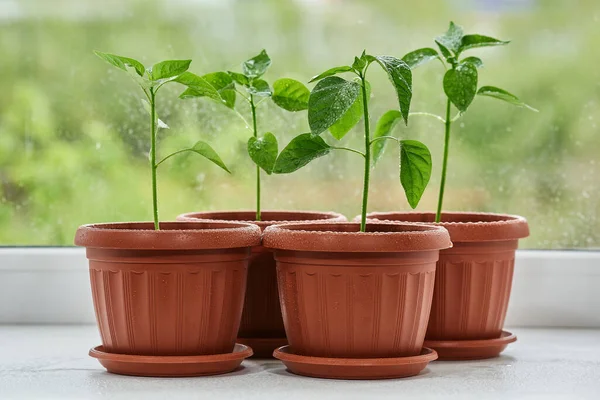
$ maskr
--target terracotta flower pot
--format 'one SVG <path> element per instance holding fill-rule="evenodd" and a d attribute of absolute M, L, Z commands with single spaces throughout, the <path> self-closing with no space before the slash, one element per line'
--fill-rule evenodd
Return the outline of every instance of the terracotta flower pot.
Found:
<path fill-rule="evenodd" d="M 272 357 L 273 350 L 287 343 L 281 312 L 277 287 L 277 279 L 275 265 L 272 252 L 261 246 L 255 246 L 252 250 L 248 273 L 247 286 L 238 338 L 238 342 L 246 344 L 253 348 L 255 357 Z M 262 221 L 254 221 L 256 211 L 216 211 L 214 212 L 198 212 L 183 214 L 176 218 L 181 221 L 215 220 L 242 221 L 255 224 L 263 230 L 267 227 L 277 223 L 293 221 L 326 220 L 333 221 L 347 221 L 343 215 L 331 212 L 293 211 L 262 211 L 261 216 Z"/>
<path fill-rule="evenodd" d="M 369 358 L 383 358 L 416 356 L 421 353 L 432 299 L 436 264 L 440 250 L 451 247 L 448 232 L 443 228 L 412 224 L 376 223 L 368 224 L 366 233 L 359 232 L 359 223 L 315 223 L 288 224 L 271 226 L 263 232 L 263 246 L 275 250 L 280 297 L 285 328 L 292 353 L 310 357 Z"/>
<path fill-rule="evenodd" d="M 432 308 L 427 331 L 427 340 L 436 341 L 452 341 L 497 339 L 501 337 L 511 290 L 515 255 L 519 239 L 529 235 L 528 225 L 525 219 L 518 216 L 484 213 L 444 212 L 440 224 L 449 231 L 454 247 L 440 252 L 440 258 L 437 265 L 436 280 Z M 379 220 L 433 223 L 435 213 L 412 213 L 392 212 L 390 213 L 370 213 L 369 217 Z"/>
<path fill-rule="evenodd" d="M 104 352 L 110 353 L 145 356 L 193 356 L 229 353 L 233 351 L 240 320 L 251 248 L 260 242 L 260 231 L 255 225 L 236 223 L 201 222 L 161 222 L 161 231 L 154 231 L 152 223 L 135 223 L 112 223 L 80 226 L 75 237 L 75 244 L 87 247 L 93 301 Z"/>

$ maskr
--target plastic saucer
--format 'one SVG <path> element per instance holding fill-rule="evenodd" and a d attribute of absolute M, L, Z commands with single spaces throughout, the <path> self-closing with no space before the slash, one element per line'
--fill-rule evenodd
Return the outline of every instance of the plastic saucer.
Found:
<path fill-rule="evenodd" d="M 368 358 L 364 359 L 338 358 L 303 356 L 291 353 L 290 346 L 284 346 L 274 351 L 273 356 L 283 362 L 290 372 L 300 375 L 319 378 L 334 379 L 350 379 L 357 380 L 402 378 L 417 375 L 426 367 L 429 362 L 437 358 L 437 352 L 428 348 L 423 348 L 420 355 L 407 357 L 387 358 Z"/>
<path fill-rule="evenodd" d="M 287 345 L 288 342 L 286 337 L 280 338 L 241 338 L 237 337 L 237 342 L 245 345 L 252 348 L 253 352 L 253 358 L 265 358 L 272 359 L 274 350 L 280 347 Z"/>
<path fill-rule="evenodd" d="M 251 356 L 253 352 L 250 347 L 240 344 L 236 344 L 232 353 L 213 355 L 185 356 L 145 356 L 108 353 L 103 351 L 103 346 L 97 346 L 89 351 L 90 356 L 97 359 L 109 372 L 124 375 L 155 377 L 188 377 L 214 375 L 228 373 L 238 368 L 244 359 Z"/>
<path fill-rule="evenodd" d="M 507 331 L 502 331 L 500 338 L 476 340 L 455 340 L 451 341 L 439 340 L 425 340 L 424 345 L 436 350 L 439 356 L 439 360 L 471 360 L 484 359 L 496 357 L 511 343 L 517 341 L 517 336 Z"/>

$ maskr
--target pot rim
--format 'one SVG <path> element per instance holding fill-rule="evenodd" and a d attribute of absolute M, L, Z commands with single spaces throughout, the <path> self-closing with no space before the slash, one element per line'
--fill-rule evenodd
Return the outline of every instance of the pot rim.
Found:
<path fill-rule="evenodd" d="M 381 221 L 388 221 L 420 223 L 424 223 L 435 226 L 444 226 L 449 232 L 453 242 L 472 242 L 495 241 L 517 240 L 529 236 L 529 227 L 527 221 L 524 217 L 516 215 L 494 213 L 478 212 L 443 212 L 442 217 L 450 218 L 450 221 L 443 221 L 439 223 L 433 222 L 435 218 L 435 212 L 374 212 L 367 214 L 368 218 Z"/>
<path fill-rule="evenodd" d="M 310 222 L 277 224 L 266 228 L 263 234 L 263 246 L 267 248 L 286 250 L 326 252 L 394 252 L 435 251 L 452 247 L 449 234 L 444 227 L 412 223 L 401 223 L 390 221 L 378 221 L 367 224 L 368 232 L 359 232 L 360 223 L 354 222 L 324 222 L 314 221 Z"/>
<path fill-rule="evenodd" d="M 181 214 L 175 218 L 179 221 L 197 221 L 201 220 L 220 221 L 236 221 L 254 224 L 264 229 L 269 226 L 282 223 L 292 223 L 308 221 L 347 221 L 346 217 L 339 213 L 331 211 L 316 211 L 294 210 L 267 210 L 261 211 L 261 221 L 254 220 L 256 210 L 224 210 L 222 211 L 210 211 L 192 212 Z M 298 218 L 293 217 L 298 216 Z"/>
<path fill-rule="evenodd" d="M 75 245 L 90 248 L 121 249 L 136 250 L 198 250 L 252 247 L 260 244 L 261 231 L 258 226 L 246 223 L 226 221 L 172 221 L 160 223 L 161 230 L 154 230 L 154 222 L 133 222 L 105 223 L 82 225 L 77 230 L 74 241 Z"/>

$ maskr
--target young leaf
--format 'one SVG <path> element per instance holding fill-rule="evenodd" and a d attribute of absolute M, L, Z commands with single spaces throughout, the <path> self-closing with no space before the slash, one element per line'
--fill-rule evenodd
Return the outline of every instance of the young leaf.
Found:
<path fill-rule="evenodd" d="M 231 173 L 229 169 L 228 169 L 214 149 L 210 145 L 203 141 L 197 141 L 193 147 L 189 149 L 189 150 L 198 154 L 206 158 L 214 163 L 229 173 Z"/>
<path fill-rule="evenodd" d="M 375 59 L 387 73 L 390 80 L 393 84 L 395 88 L 399 103 L 399 108 L 405 122 L 406 124 L 408 121 L 409 109 L 412 96 L 412 73 L 410 68 L 407 63 L 397 58 L 390 56 L 377 56 Z"/>
<path fill-rule="evenodd" d="M 348 72 L 353 70 L 353 68 L 349 66 L 342 66 L 338 67 L 335 67 L 328 70 L 320 74 L 315 76 L 309 80 L 309 83 L 331 76 L 335 75 L 339 73 Z"/>
<path fill-rule="evenodd" d="M 249 86 L 250 82 L 249 78 L 242 74 L 230 71 L 227 72 L 233 80 L 234 81 L 239 84 L 245 86 Z"/>
<path fill-rule="evenodd" d="M 295 171 L 306 165 L 311 161 L 327 154 L 331 151 L 331 148 L 320 136 L 309 133 L 305 133 L 298 136 L 291 141 L 281 152 L 277 159 L 272 173 L 281 174 L 290 173 Z"/>
<path fill-rule="evenodd" d="M 152 66 L 150 75 L 152 80 L 155 81 L 161 79 L 166 79 L 175 77 L 187 71 L 192 60 L 166 60 L 158 63 Z"/>
<path fill-rule="evenodd" d="M 364 56 L 359 57 L 355 57 L 351 68 L 357 71 L 363 71 L 367 64 L 367 61 Z"/>
<path fill-rule="evenodd" d="M 440 50 L 440 51 L 444 57 L 449 63 L 454 63 L 452 62 L 456 59 L 455 58 L 452 54 L 448 48 L 447 48 L 442 44 L 436 40 L 436 44 Z"/>
<path fill-rule="evenodd" d="M 139 76 L 143 77 L 145 72 L 145 68 L 143 64 L 138 61 L 134 59 L 115 55 L 98 51 L 94 51 L 94 54 L 106 61 L 112 65 L 124 71 L 127 71 L 126 65 L 127 66 L 133 67 Z"/>
<path fill-rule="evenodd" d="M 274 103 L 285 110 L 294 112 L 304 110 L 308 108 L 308 101 L 310 96 L 310 92 L 306 86 L 297 80 L 287 78 L 283 78 L 274 82 L 272 99 Z"/>
<path fill-rule="evenodd" d="M 362 95 L 359 95 L 355 101 L 345 114 L 329 128 L 331 135 L 338 140 L 340 140 L 362 119 L 364 111 L 363 108 L 363 100 Z M 367 89 L 367 98 L 370 98 L 371 86 L 368 81 L 365 81 Z M 355 81 L 359 79 L 356 77 Z"/>
<path fill-rule="evenodd" d="M 429 181 L 431 176 L 432 164 L 431 155 L 428 148 L 422 142 L 411 140 L 402 140 L 400 143 L 400 180 L 405 192 L 408 202 L 413 209 L 416 208 Z"/>
<path fill-rule="evenodd" d="M 272 173 L 278 154 L 278 145 L 276 137 L 271 133 L 267 132 L 262 138 L 250 137 L 250 138 L 247 144 L 247 150 L 252 160 L 269 175 Z"/>
<path fill-rule="evenodd" d="M 516 96 L 502 89 L 496 87 L 490 86 L 482 86 L 477 92 L 478 95 L 486 96 L 491 97 L 505 101 L 516 106 L 523 107 L 527 108 L 533 111 L 538 112 L 538 110 L 530 106 L 523 102 Z"/>
<path fill-rule="evenodd" d="M 256 79 L 254 80 L 253 80 L 248 88 L 248 92 L 251 94 L 258 96 L 264 97 L 268 97 L 272 95 L 272 91 L 268 84 L 265 80 L 260 79 Z"/>
<path fill-rule="evenodd" d="M 361 85 L 355 82 L 346 80 L 339 77 L 330 76 L 319 81 L 310 94 L 308 106 L 308 115 L 309 125 L 313 134 L 317 135 L 326 130 L 342 117 L 352 105 L 360 94 L 361 89 Z"/>
<path fill-rule="evenodd" d="M 439 54 L 435 49 L 431 48 L 423 48 L 411 52 L 405 55 L 402 59 L 412 70 L 428 62 L 437 58 L 439 59 Z"/>
<path fill-rule="evenodd" d="M 180 96 L 181 99 L 196 97 L 208 97 L 221 104 L 227 105 L 226 103 L 217 90 L 207 81 L 205 79 L 190 72 L 185 72 L 173 80 L 188 87 Z"/>
<path fill-rule="evenodd" d="M 260 54 L 246 61 L 242 65 L 242 69 L 245 76 L 252 79 L 257 78 L 263 75 L 271 64 L 271 60 L 264 49 L 263 49 Z"/>
<path fill-rule="evenodd" d="M 463 30 L 461 26 L 455 24 L 451 20 L 449 27 L 447 31 L 444 35 L 438 36 L 435 40 L 440 44 L 457 55 L 460 53 L 461 42 L 463 37 Z"/>
<path fill-rule="evenodd" d="M 373 139 L 384 136 L 388 136 L 398 121 L 399 121 L 403 118 L 401 113 L 396 110 L 389 110 L 381 116 L 377 123 L 374 134 L 373 135 Z M 385 148 L 386 140 L 376 140 L 372 145 L 372 161 L 374 166 L 383 154 Z"/>
<path fill-rule="evenodd" d="M 228 74 L 224 72 L 214 72 L 202 76 L 202 78 L 208 82 L 212 86 L 217 90 L 226 106 L 233 109 L 235 105 L 236 94 L 235 87 L 232 77 Z"/>
<path fill-rule="evenodd" d="M 141 100 L 143 108 L 149 114 L 147 115 L 151 115 L 151 108 L 150 104 L 147 100 L 142 98 Z M 157 116 L 157 124 L 158 128 L 167 129 L 170 127 L 159 118 Z"/>
<path fill-rule="evenodd" d="M 473 48 L 505 45 L 511 42 L 499 40 L 488 36 L 473 34 L 471 35 L 466 35 L 462 37 L 458 53 Z"/>
<path fill-rule="evenodd" d="M 477 91 L 477 87 L 478 75 L 476 67 L 470 63 L 461 63 L 453 69 L 448 70 L 445 75 L 443 81 L 444 92 L 459 111 L 464 112 L 466 110 L 473 100 Z"/>
<path fill-rule="evenodd" d="M 484 64 L 483 65 L 483 61 L 480 58 L 476 57 L 467 57 L 460 62 L 463 63 L 469 63 L 473 65 L 477 68 L 482 68 Z"/>

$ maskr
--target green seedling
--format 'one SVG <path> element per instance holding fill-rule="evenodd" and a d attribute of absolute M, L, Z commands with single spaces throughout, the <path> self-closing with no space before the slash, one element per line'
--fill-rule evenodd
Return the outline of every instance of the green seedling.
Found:
<path fill-rule="evenodd" d="M 257 117 L 257 107 L 269 98 L 278 106 L 288 111 L 295 112 L 307 109 L 310 92 L 302 82 L 287 78 L 280 79 L 275 81 L 272 88 L 263 77 L 271 64 L 271 60 L 266 51 L 262 50 L 260 54 L 242 63 L 242 73 L 234 72 L 214 72 L 201 77 L 207 85 L 200 88 L 190 86 L 181 94 L 180 98 L 206 97 L 219 103 L 234 111 L 253 132 L 247 143 L 247 150 L 250 157 L 256 165 L 256 220 L 261 221 L 261 169 L 271 176 L 278 154 L 278 141 L 273 133 L 267 132 L 259 136 Z M 238 94 L 249 106 L 252 122 L 249 124 L 236 105 L 236 98 Z"/>
<path fill-rule="evenodd" d="M 192 147 L 180 150 L 170 154 L 157 162 L 156 147 L 158 128 L 169 128 L 163 121 L 158 118 L 156 111 L 156 97 L 160 88 L 171 82 L 177 82 L 193 88 L 204 83 L 194 75 L 187 71 L 192 60 L 169 60 L 160 62 L 147 69 L 141 62 L 134 59 L 95 51 L 96 55 L 117 68 L 128 73 L 144 92 L 145 96 L 142 100 L 143 105 L 150 115 L 151 123 L 151 136 L 150 157 L 151 170 L 154 230 L 160 230 L 159 222 L 157 190 L 157 169 L 159 165 L 174 155 L 186 152 L 196 153 L 208 159 L 226 171 L 230 172 L 219 156 L 211 146 L 203 141 L 196 142 Z"/>
<path fill-rule="evenodd" d="M 440 52 L 432 48 L 423 48 L 410 52 L 403 57 L 404 61 L 413 69 L 433 60 L 439 60 L 445 68 L 445 74 L 443 80 L 443 90 L 447 97 L 445 117 L 430 113 L 413 113 L 436 118 L 445 125 L 445 134 L 441 181 L 435 221 L 440 222 L 441 218 L 447 170 L 449 142 L 452 123 L 461 117 L 474 100 L 476 95 L 490 97 L 505 101 L 516 106 L 527 108 L 533 111 L 538 111 L 526 104 L 513 94 L 494 86 L 482 86 L 478 88 L 478 69 L 483 68 L 483 61 L 477 57 L 467 57 L 461 58 L 463 52 L 475 48 L 505 45 L 509 42 L 478 34 L 463 34 L 463 28 L 451 22 L 448 31 L 434 40 Z M 459 111 L 455 117 L 451 117 L 452 105 Z"/>
<path fill-rule="evenodd" d="M 350 151 L 364 157 L 364 169 L 361 220 L 361 232 L 366 231 L 366 220 L 370 174 L 371 169 L 382 155 L 386 140 L 393 140 L 399 145 L 400 157 L 400 181 L 405 191 L 408 202 L 413 209 L 417 206 L 431 176 L 431 156 L 429 150 L 423 143 L 412 140 L 401 140 L 389 134 L 396 123 L 401 120 L 408 122 L 410 104 L 412 95 L 412 72 L 406 62 L 392 56 L 372 56 L 364 53 L 359 57 L 355 57 L 353 65 L 333 68 L 313 78 L 310 82 L 319 81 L 310 94 L 308 105 L 308 118 L 311 132 L 299 135 L 288 144 L 277 158 L 274 168 L 274 173 L 292 173 L 317 158 L 336 150 Z M 369 111 L 370 86 L 366 78 L 368 68 L 373 63 L 378 64 L 387 74 L 397 95 L 399 108 L 387 112 L 379 119 L 373 135 L 371 135 Z M 326 143 L 320 135 L 327 129 L 335 139 L 341 140 L 362 118 L 364 122 L 364 151 L 344 147 L 332 146 Z M 350 81 L 337 76 L 341 73 L 352 73 L 358 76 Z"/>

